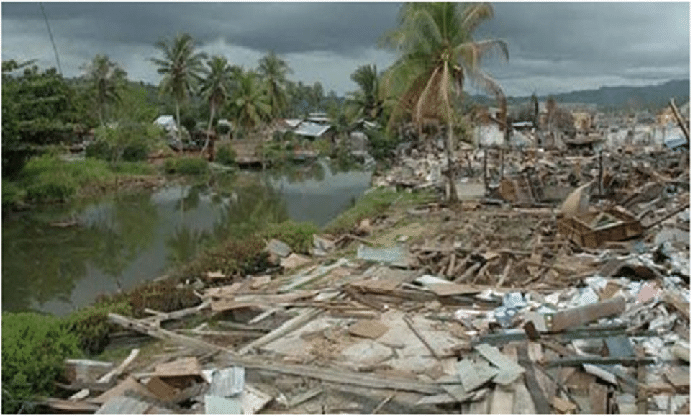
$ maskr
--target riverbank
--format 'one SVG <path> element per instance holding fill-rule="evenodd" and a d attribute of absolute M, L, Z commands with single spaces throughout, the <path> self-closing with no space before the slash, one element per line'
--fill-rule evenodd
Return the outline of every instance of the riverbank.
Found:
<path fill-rule="evenodd" d="M 133 354 L 129 384 L 147 393 L 148 377 L 167 378 L 163 369 L 183 361 L 193 366 L 190 374 L 179 375 L 192 390 L 201 371 L 244 369 L 244 395 L 221 398 L 231 404 L 259 391 L 258 407 L 274 412 L 313 413 L 411 412 L 444 413 L 462 408 L 466 413 L 546 413 L 567 410 L 598 411 L 597 406 L 636 407 L 626 399 L 628 373 L 646 371 L 648 384 L 684 411 L 688 398 L 667 382 L 689 362 L 689 241 L 675 237 L 687 223 L 688 167 L 657 172 L 644 170 L 639 160 L 623 164 L 621 175 L 645 186 L 643 193 L 617 178 L 608 183 L 607 196 L 588 197 L 601 228 L 623 229 L 623 213 L 611 210 L 611 198 L 639 215 L 624 235 L 613 232 L 602 242 L 583 240 L 578 232 L 566 233 L 565 223 L 577 221 L 571 197 L 555 205 L 523 197 L 515 167 L 526 162 L 506 154 L 505 167 L 516 192 L 490 186 L 490 196 L 478 191 L 478 177 L 456 183 L 465 201 L 455 204 L 442 203 L 444 182 L 431 162 L 406 160 L 374 181 L 388 184 L 371 190 L 319 233 L 306 229 L 281 235 L 260 235 L 207 252 L 195 265 L 133 296 L 140 308 L 108 315 L 110 346 L 96 358 L 118 362 Z M 552 163 L 556 179 L 594 175 L 593 161 L 586 161 L 581 172 Z M 614 388 L 614 399 L 593 405 L 583 382 L 602 390 Z M 210 399 L 188 394 L 185 410 L 199 411 Z M 180 400 L 162 406 L 182 412 Z M 464 375 L 488 375 L 482 382 L 459 376 Z M 660 401 L 651 400 L 645 409 L 659 410 Z M 621 354 L 619 348 L 638 350 L 640 355 Z M 478 172 L 482 161 L 475 161 L 468 172 Z M 561 368 L 573 368 L 567 378 Z M 84 402 L 73 402 L 71 406 L 89 406 Z"/>

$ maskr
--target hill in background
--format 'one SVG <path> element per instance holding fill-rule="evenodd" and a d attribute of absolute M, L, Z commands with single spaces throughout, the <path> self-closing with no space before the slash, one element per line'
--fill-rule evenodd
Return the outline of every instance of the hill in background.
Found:
<path fill-rule="evenodd" d="M 690 91 L 690 80 L 673 80 L 658 85 L 638 87 L 628 86 L 604 87 L 594 90 L 582 90 L 552 95 L 558 103 L 577 103 L 596 104 L 600 110 L 610 111 L 615 110 L 647 110 L 656 111 L 668 105 L 669 101 L 673 96 L 679 106 L 689 101 Z M 470 98 L 480 104 L 495 106 L 497 102 L 493 98 L 476 94 Z M 529 103 L 531 96 L 523 97 L 508 97 L 508 105 Z M 539 101 L 546 101 L 549 95 L 539 96 Z"/>

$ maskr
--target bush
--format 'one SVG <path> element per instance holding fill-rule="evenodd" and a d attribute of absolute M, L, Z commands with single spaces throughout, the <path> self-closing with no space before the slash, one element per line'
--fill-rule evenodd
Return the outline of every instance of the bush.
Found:
<path fill-rule="evenodd" d="M 110 145 L 104 141 L 95 141 L 86 146 L 85 152 L 85 156 L 88 158 L 94 158 L 103 160 L 110 161 L 112 157 L 112 149 Z"/>
<path fill-rule="evenodd" d="M 313 235 L 319 232 L 317 226 L 310 222 L 297 222 L 289 220 L 281 223 L 273 223 L 268 225 L 266 229 L 262 234 L 266 239 L 277 239 L 282 241 L 289 245 L 294 252 L 308 253 L 313 244 Z"/>
<path fill-rule="evenodd" d="M 5 210 L 15 206 L 22 202 L 25 195 L 25 191 L 14 182 L 3 178 L 2 181 L 2 209 Z"/>
<path fill-rule="evenodd" d="M 376 161 L 382 161 L 393 155 L 395 149 L 398 144 L 398 142 L 396 138 L 384 132 L 377 130 L 368 130 L 366 133 L 369 139 L 370 153 Z"/>
<path fill-rule="evenodd" d="M 237 239 L 231 239 L 213 248 L 207 249 L 195 257 L 195 259 L 180 269 L 174 276 L 179 277 L 201 276 L 208 271 L 220 271 L 228 276 L 243 276 L 265 270 L 268 266 L 267 254 L 264 250 L 265 246 L 264 242 L 260 239 L 256 237 L 249 237 L 243 240 Z"/>
<path fill-rule="evenodd" d="M 38 178 L 36 182 L 28 186 L 26 190 L 27 196 L 30 200 L 43 202 L 54 201 L 59 201 L 63 202 L 70 198 L 77 191 L 77 182 L 71 177 L 64 173 L 57 173 L 54 175 L 44 175 Z"/>
<path fill-rule="evenodd" d="M 153 166 L 147 163 L 141 162 L 119 162 L 111 168 L 113 172 L 120 174 L 139 175 L 151 175 L 155 174 L 156 170 Z"/>
<path fill-rule="evenodd" d="M 88 307 L 80 309 L 74 312 L 65 319 L 66 327 L 77 337 L 79 346 L 86 353 L 92 355 L 100 354 L 108 343 L 110 334 L 120 328 L 108 321 L 108 313 L 115 313 L 123 315 L 131 315 L 131 306 L 126 302 L 120 302 L 118 303 L 96 303 Z"/>
<path fill-rule="evenodd" d="M 198 157 L 181 157 L 177 158 L 167 158 L 164 162 L 164 170 L 168 173 L 177 173 L 185 175 L 197 175 L 207 173 L 209 169 L 207 160 Z"/>
<path fill-rule="evenodd" d="M 229 143 L 224 145 L 220 145 L 217 150 L 215 160 L 219 163 L 223 165 L 230 166 L 235 166 L 236 155 L 235 151 Z"/>
<path fill-rule="evenodd" d="M 112 181 L 113 175 L 105 161 L 89 158 L 82 161 L 67 162 L 54 155 L 45 154 L 41 156 L 32 158 L 26 165 L 22 171 L 20 184 L 26 188 L 27 197 L 36 201 L 64 201 L 73 195 L 79 187 L 92 183 Z"/>
<path fill-rule="evenodd" d="M 79 350 L 77 337 L 67 331 L 57 318 L 31 313 L 2 313 L 2 412 L 14 414 L 31 407 L 31 401 L 40 396 L 50 396 L 54 388 L 53 382 L 63 373 L 65 359 L 69 357 L 77 357 L 81 354 Z"/>

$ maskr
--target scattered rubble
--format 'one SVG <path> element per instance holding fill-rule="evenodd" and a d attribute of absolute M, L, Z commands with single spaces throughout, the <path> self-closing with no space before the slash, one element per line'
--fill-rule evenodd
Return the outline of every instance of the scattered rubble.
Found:
<path fill-rule="evenodd" d="M 688 413 L 690 409 L 690 355 L 689 174 L 676 155 L 660 154 L 557 157 L 556 152 L 504 152 L 502 164 L 486 152 L 465 151 L 456 160 L 464 177 L 460 189 L 484 176 L 483 193 L 458 193 L 468 200 L 457 207 L 433 204 L 411 208 L 393 219 L 360 221 L 350 235 L 314 237 L 313 257 L 294 254 L 284 242 L 271 240 L 266 248 L 285 272 L 249 277 L 221 287 L 214 283 L 218 273 L 208 271 L 199 306 L 175 312 L 148 311 L 152 316 L 139 320 L 111 314 L 109 320 L 126 328 L 181 347 L 182 351 L 164 356 L 164 361 L 132 367 L 136 350 L 119 366 L 96 361 L 70 360 L 67 375 L 71 383 L 61 388 L 80 392 L 69 399 L 46 399 L 43 404 L 51 411 L 97 413 L 331 413 L 461 413 L 541 414 Z M 421 156 L 412 148 L 387 175 L 373 180 L 377 184 L 408 188 L 444 187 L 445 157 L 441 149 Z M 374 245 L 378 234 L 407 221 L 424 224 L 422 233 L 404 238 L 397 236 L 393 244 Z M 190 316 L 205 323 L 186 331 L 171 325 Z"/>

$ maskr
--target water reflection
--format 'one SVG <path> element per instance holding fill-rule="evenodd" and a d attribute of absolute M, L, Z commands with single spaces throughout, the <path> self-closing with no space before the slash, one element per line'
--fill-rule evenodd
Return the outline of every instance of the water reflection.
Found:
<path fill-rule="evenodd" d="M 269 222 L 280 222 L 290 218 L 300 221 L 310 220 L 321 226 L 349 205 L 350 201 L 369 186 L 370 173 L 357 171 L 340 172 L 325 163 L 265 172 L 243 172 L 232 175 L 214 175 L 208 183 L 170 186 L 152 193 L 110 196 L 66 206 L 52 206 L 2 219 L 2 310 L 15 311 L 34 309 L 62 315 L 91 302 L 100 294 L 126 289 L 165 273 L 167 269 L 191 260 L 200 250 L 224 238 L 248 236 Z M 51 227 L 49 223 L 73 217 L 79 221 L 79 226 L 66 228 Z"/>

